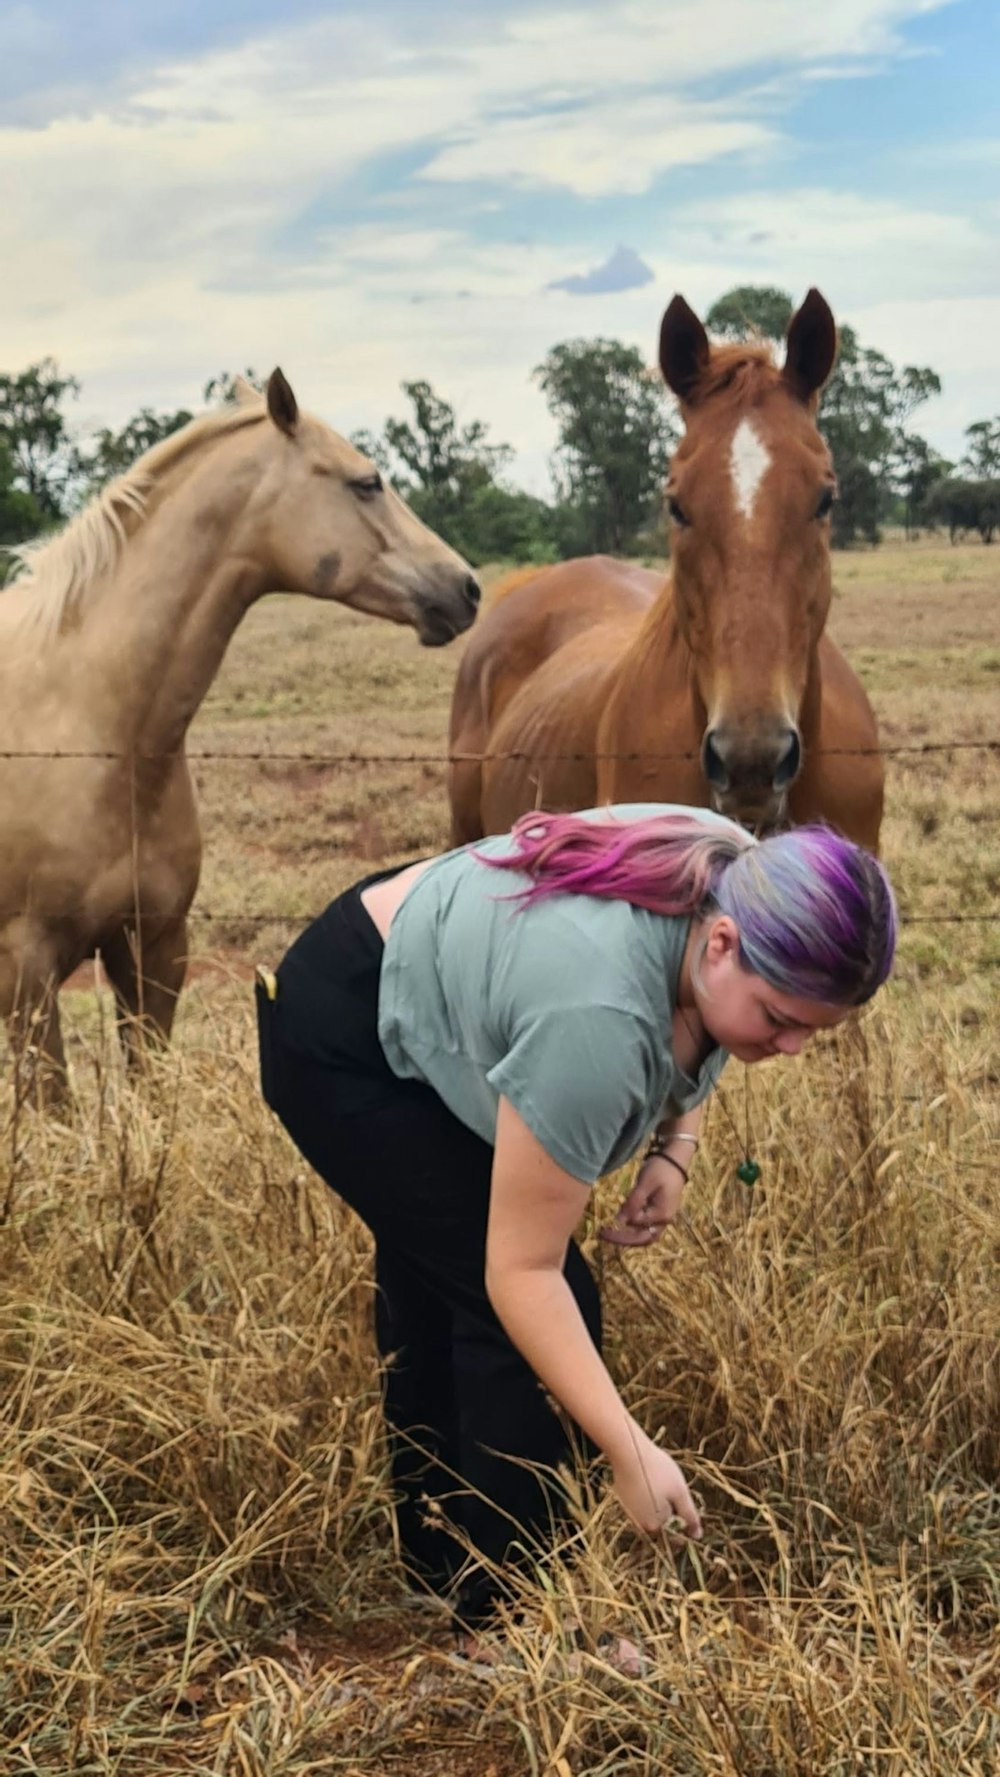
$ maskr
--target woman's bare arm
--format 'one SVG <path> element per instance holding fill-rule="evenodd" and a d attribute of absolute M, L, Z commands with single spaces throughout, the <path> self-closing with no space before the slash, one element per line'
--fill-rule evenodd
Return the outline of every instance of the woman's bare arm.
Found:
<path fill-rule="evenodd" d="M 628 1413 L 589 1334 L 563 1272 L 568 1242 L 588 1203 L 591 1188 L 557 1166 L 507 1099 L 500 1099 L 486 1251 L 486 1287 L 490 1301 L 508 1335 L 544 1385 L 613 1464 L 616 1489 L 633 1519 L 652 1532 L 676 1514 L 695 1535 L 700 1531 L 698 1515 L 678 1466 L 648 1438 Z"/>

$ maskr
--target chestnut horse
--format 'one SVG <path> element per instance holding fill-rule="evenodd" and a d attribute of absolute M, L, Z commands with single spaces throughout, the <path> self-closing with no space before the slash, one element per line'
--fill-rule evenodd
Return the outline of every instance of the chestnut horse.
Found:
<path fill-rule="evenodd" d="M 318 420 L 300 414 L 290 386 L 276 369 L 264 398 L 244 384 L 238 405 L 194 421 L 154 447 L 47 545 L 25 552 L 27 572 L 0 596 L 0 892 L 0 1006 L 17 1049 L 29 1049 L 42 1093 L 51 1100 L 65 1097 L 65 1066 L 55 990 L 80 962 L 98 952 L 115 993 L 125 1048 L 133 1059 L 142 1034 L 167 1039 L 186 969 L 186 917 L 198 883 L 201 849 L 198 815 L 184 750 L 186 733 L 241 618 L 262 593 L 295 590 L 412 626 L 426 645 L 444 644 L 473 622 L 480 590 L 465 561 L 421 523 L 356 449 Z"/>
<path fill-rule="evenodd" d="M 862 685 L 824 629 L 831 598 L 829 513 L 836 491 L 830 455 L 815 423 L 819 394 L 837 355 L 835 321 L 822 295 L 812 289 L 790 323 L 782 368 L 763 345 L 711 346 L 702 323 L 679 295 L 662 318 L 659 365 L 679 403 L 686 430 L 673 459 L 666 494 L 672 525 L 670 578 L 606 557 L 587 558 L 513 577 L 481 620 L 460 665 L 452 706 L 449 783 L 455 844 L 505 829 L 516 816 L 537 807 L 562 811 L 610 802 L 660 800 L 710 806 L 759 829 L 822 817 L 868 847 L 877 847 L 884 790 L 875 719 Z"/>

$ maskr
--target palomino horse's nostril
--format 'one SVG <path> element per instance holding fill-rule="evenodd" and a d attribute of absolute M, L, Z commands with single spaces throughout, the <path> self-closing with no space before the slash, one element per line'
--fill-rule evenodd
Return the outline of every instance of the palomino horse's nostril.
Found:
<path fill-rule="evenodd" d="M 704 737 L 702 747 L 702 764 L 705 777 L 716 789 L 725 790 L 729 787 L 729 773 L 724 760 L 716 744 L 713 731 L 709 730 Z"/>
<path fill-rule="evenodd" d="M 772 783 L 775 789 L 784 789 L 793 782 L 799 771 L 801 763 L 801 744 L 798 730 L 793 727 L 788 730 L 784 741 L 778 754 Z"/>
<path fill-rule="evenodd" d="M 469 603 L 477 609 L 482 597 L 480 584 L 472 574 L 466 576 L 464 584 L 464 591 Z"/>

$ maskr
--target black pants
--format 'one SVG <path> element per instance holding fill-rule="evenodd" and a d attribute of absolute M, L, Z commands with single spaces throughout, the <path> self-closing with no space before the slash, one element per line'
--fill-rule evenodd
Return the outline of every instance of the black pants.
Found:
<path fill-rule="evenodd" d="M 565 1499 L 554 1470 L 593 1450 L 557 1418 L 532 1370 L 510 1342 L 487 1300 L 484 1282 L 486 1231 L 493 1149 L 457 1120 L 431 1088 L 393 1075 L 376 1036 L 382 942 L 359 897 L 371 876 L 339 898 L 296 942 L 279 967 L 275 999 L 257 987 L 263 1094 L 311 1165 L 366 1223 L 376 1243 L 376 1337 L 386 1367 L 384 1395 L 401 1542 L 410 1575 L 451 1599 L 458 1619 L 471 1628 L 484 1623 L 504 1586 L 495 1569 L 549 1547 L 564 1517 Z M 564 1271 L 597 1349 L 601 1347 L 600 1307 L 596 1285 L 578 1248 L 571 1242 Z M 485 1561 L 469 1560 L 448 1524 L 456 1525 Z"/>

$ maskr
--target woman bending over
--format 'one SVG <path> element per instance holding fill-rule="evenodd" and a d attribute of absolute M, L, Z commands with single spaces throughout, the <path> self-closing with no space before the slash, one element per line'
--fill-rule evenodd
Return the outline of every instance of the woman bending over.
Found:
<path fill-rule="evenodd" d="M 698 1537 L 700 1518 L 681 1470 L 628 1413 L 602 1360 L 598 1289 L 573 1237 L 596 1179 L 646 1150 L 636 1181 L 606 1239 L 647 1246 L 676 1215 L 705 1100 L 730 1054 L 747 1063 L 798 1053 L 817 1030 L 831 1028 L 872 995 L 890 972 L 896 926 L 892 889 L 874 857 L 824 827 L 799 828 L 761 841 L 710 811 L 648 804 L 521 818 L 510 834 L 367 878 L 340 896 L 300 937 L 258 992 L 264 1094 L 307 1160 L 365 1222 L 375 1239 L 377 1345 L 386 1362 L 385 1399 L 401 1543 L 410 1576 L 449 1599 L 458 1625 L 473 1635 L 489 1618 L 515 1547 L 542 1550 L 556 1538 L 566 1505 L 555 1471 L 574 1457 L 570 1436 L 546 1397 L 552 1396 L 583 1434 L 576 1443 L 607 1458 L 618 1497 L 635 1523 L 652 1534 L 674 1517 Z"/>

